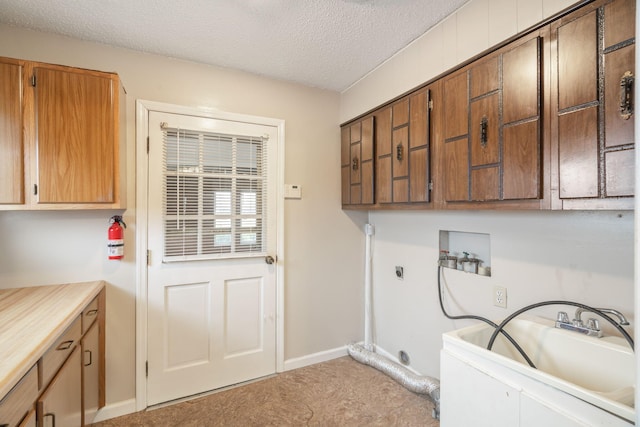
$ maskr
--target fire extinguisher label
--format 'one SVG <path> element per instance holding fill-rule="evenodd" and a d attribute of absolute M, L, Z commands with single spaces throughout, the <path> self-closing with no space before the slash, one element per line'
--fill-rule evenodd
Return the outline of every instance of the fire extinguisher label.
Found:
<path fill-rule="evenodd" d="M 110 240 L 108 244 L 108 253 L 109 257 L 117 256 L 121 256 L 120 257 L 124 255 L 124 241 L 125 240 L 122 239 L 118 240 Z"/>

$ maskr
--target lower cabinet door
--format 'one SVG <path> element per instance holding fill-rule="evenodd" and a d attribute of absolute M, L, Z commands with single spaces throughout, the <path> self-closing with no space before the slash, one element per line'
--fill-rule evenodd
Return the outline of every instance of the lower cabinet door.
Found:
<path fill-rule="evenodd" d="M 83 356 L 82 371 L 83 393 L 83 425 L 91 425 L 96 415 L 99 408 L 100 373 L 99 342 L 99 327 L 98 323 L 94 323 L 82 339 L 81 343 Z"/>
<path fill-rule="evenodd" d="M 37 426 L 36 421 L 36 412 L 35 410 L 31 410 L 25 417 L 19 425 L 19 427 L 35 427 Z"/>
<path fill-rule="evenodd" d="M 81 426 L 82 420 L 81 371 L 81 351 L 79 346 L 77 346 L 55 376 L 53 380 L 37 402 L 37 425 L 41 427 L 52 427 L 57 426 L 72 427 Z"/>

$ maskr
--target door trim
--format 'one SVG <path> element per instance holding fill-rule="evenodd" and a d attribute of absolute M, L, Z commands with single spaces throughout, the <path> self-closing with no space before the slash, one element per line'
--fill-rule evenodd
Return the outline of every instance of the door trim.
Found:
<path fill-rule="evenodd" d="M 147 249 L 148 223 L 147 219 L 148 205 L 148 173 L 147 140 L 149 124 L 149 111 L 157 111 L 178 114 L 201 116 L 215 119 L 239 121 L 277 127 L 278 131 L 277 146 L 276 209 L 276 249 L 278 261 L 276 267 L 276 372 L 284 372 L 284 274 L 284 198 L 282 193 L 284 186 L 284 168 L 285 124 L 284 120 L 225 112 L 221 111 L 189 107 L 138 99 L 136 103 L 136 136 L 135 140 L 136 158 L 136 267 L 136 355 L 135 359 L 136 397 L 136 411 L 144 410 L 147 406 L 146 368 L 147 354 Z"/>

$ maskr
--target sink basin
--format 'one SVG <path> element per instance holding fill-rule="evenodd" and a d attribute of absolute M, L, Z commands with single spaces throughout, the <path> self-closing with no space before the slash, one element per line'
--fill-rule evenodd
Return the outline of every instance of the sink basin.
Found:
<path fill-rule="evenodd" d="M 491 351 L 487 351 L 486 347 L 494 329 L 486 324 L 475 325 L 443 334 L 443 340 L 447 343 L 457 345 L 490 360 L 564 392 L 627 420 L 635 420 L 634 398 L 635 392 L 635 363 L 633 351 L 624 338 L 615 336 L 599 338 L 590 337 L 574 332 L 555 328 L 552 320 L 535 317 L 514 319 L 504 328 L 522 348 L 538 369 L 531 368 L 511 343 L 501 334 L 496 340 Z"/>

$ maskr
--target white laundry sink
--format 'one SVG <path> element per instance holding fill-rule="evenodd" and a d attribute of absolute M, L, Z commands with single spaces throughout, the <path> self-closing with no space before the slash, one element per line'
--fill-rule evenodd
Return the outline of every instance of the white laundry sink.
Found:
<path fill-rule="evenodd" d="M 635 366 L 634 353 L 625 339 L 615 336 L 599 338 L 586 336 L 579 333 L 555 328 L 553 321 L 535 317 L 514 319 L 504 328 L 522 348 L 537 368 L 531 368 L 512 344 L 501 335 L 496 340 L 491 351 L 485 350 L 494 328 L 485 324 L 479 324 L 443 334 L 444 352 L 461 355 L 462 360 L 469 361 L 474 366 L 490 376 L 492 367 L 497 367 L 503 373 L 511 371 L 514 375 L 506 374 L 507 382 L 521 390 L 517 377 L 537 381 L 592 405 L 618 418 L 630 421 L 635 421 L 634 397 L 635 393 Z"/>

